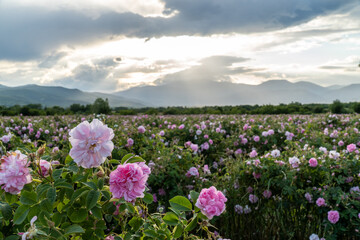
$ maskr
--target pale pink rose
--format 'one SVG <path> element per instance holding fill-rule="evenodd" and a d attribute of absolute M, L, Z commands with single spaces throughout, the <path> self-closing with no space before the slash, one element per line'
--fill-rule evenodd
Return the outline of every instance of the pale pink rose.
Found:
<path fill-rule="evenodd" d="M 127 146 L 129 147 L 133 146 L 134 142 L 135 141 L 131 138 L 130 137 L 127 141 Z"/>
<path fill-rule="evenodd" d="M 203 170 L 205 175 L 206 174 L 211 174 L 211 172 L 208 166 L 209 165 L 204 165 Z"/>
<path fill-rule="evenodd" d="M 199 173 L 197 168 L 193 167 L 191 167 L 186 174 L 187 177 L 196 176 L 194 177 L 199 177 Z"/>
<path fill-rule="evenodd" d="M 222 192 L 218 191 L 214 186 L 211 187 L 202 189 L 195 205 L 197 207 L 201 210 L 202 213 L 208 217 L 208 219 L 212 219 L 215 216 L 219 216 L 225 209 L 225 203 L 227 199 Z"/>
<path fill-rule="evenodd" d="M 190 147 L 195 153 L 198 149 L 199 148 L 197 144 L 191 144 Z"/>
<path fill-rule="evenodd" d="M 28 169 L 29 163 L 26 156 L 17 150 L 18 151 L 6 153 L 8 154 L 4 156 L 3 155 L 0 161 L 0 184 L 5 191 L 12 194 L 16 194 L 20 193 L 24 186 L 32 181 L 32 178 Z"/>
<path fill-rule="evenodd" d="M 182 129 L 186 128 L 185 127 L 185 126 L 186 125 L 182 124 L 177 128 Z"/>
<path fill-rule="evenodd" d="M 333 224 L 337 223 L 339 220 L 340 216 L 338 211 L 329 211 L 328 214 L 328 220 Z"/>
<path fill-rule="evenodd" d="M 144 126 L 140 126 L 139 128 L 138 126 L 138 132 L 140 133 L 144 133 L 146 129 L 145 128 Z"/>
<path fill-rule="evenodd" d="M 87 168 L 97 167 L 101 165 L 111 153 L 114 147 L 112 140 L 114 136 L 113 130 L 105 125 L 100 121 L 98 119 L 94 119 L 90 124 L 88 121 L 81 122 L 78 126 L 71 130 L 69 134 L 70 136 L 69 140 L 72 146 L 69 155 L 73 158 L 77 165 Z"/>
<path fill-rule="evenodd" d="M 272 196 L 272 192 L 270 190 L 266 190 L 263 192 L 263 196 L 268 199 Z"/>
<path fill-rule="evenodd" d="M 345 143 L 341 140 L 338 142 L 338 146 L 343 146 L 344 144 Z"/>
<path fill-rule="evenodd" d="M 258 201 L 258 197 L 256 195 L 252 194 L 250 194 L 249 197 L 249 201 L 252 203 L 256 203 Z"/>
<path fill-rule="evenodd" d="M 144 196 L 145 185 L 151 171 L 149 167 L 145 163 L 141 162 L 139 163 L 127 163 L 120 165 L 118 165 L 117 169 L 110 173 L 110 178 L 109 182 L 110 186 L 110 190 L 114 198 L 124 198 L 126 201 L 131 202 L 138 198 L 143 198 Z"/>
<path fill-rule="evenodd" d="M 316 201 L 316 205 L 320 207 L 323 206 L 327 205 L 326 204 L 325 199 L 323 198 L 318 198 Z"/>
<path fill-rule="evenodd" d="M 257 150 L 252 150 L 249 155 L 252 159 L 253 158 L 257 156 L 258 155 L 256 151 Z"/>
<path fill-rule="evenodd" d="M 314 158 L 310 158 L 309 161 L 309 165 L 312 167 L 316 167 L 318 163 L 316 159 Z"/>
<path fill-rule="evenodd" d="M 11 138 L 11 134 L 7 135 L 5 135 L 2 137 L 0 139 L 3 143 L 8 143 L 9 142 Z"/>
<path fill-rule="evenodd" d="M 347 145 L 347 150 L 350 152 L 352 152 L 356 150 L 356 145 L 354 144 L 349 144 L 351 145 Z"/>
<path fill-rule="evenodd" d="M 254 136 L 253 140 L 256 142 L 259 142 L 260 138 L 259 136 Z"/>
<path fill-rule="evenodd" d="M 45 160 L 40 160 L 41 175 L 43 176 L 47 176 L 49 175 L 49 171 L 52 169 L 51 164 L 51 163 Z"/>

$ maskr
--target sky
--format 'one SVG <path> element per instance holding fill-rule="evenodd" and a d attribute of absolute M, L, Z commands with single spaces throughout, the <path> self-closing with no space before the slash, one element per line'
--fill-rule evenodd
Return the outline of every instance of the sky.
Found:
<path fill-rule="evenodd" d="M 11 86 L 30 84 L 61 86 L 89 91 L 112 92 L 125 90 L 135 86 L 164 84 L 175 73 L 201 66 L 205 70 L 213 70 L 216 81 L 228 81 L 236 83 L 259 84 L 267 80 L 284 79 L 294 82 L 301 81 L 308 81 L 324 86 L 360 83 L 360 0 L 354 0 L 130 0 L 59 0 L 55 1 L 41 0 L 0 0 L 0 84 Z M 196 81 L 197 76 L 188 75 L 189 79 Z"/>

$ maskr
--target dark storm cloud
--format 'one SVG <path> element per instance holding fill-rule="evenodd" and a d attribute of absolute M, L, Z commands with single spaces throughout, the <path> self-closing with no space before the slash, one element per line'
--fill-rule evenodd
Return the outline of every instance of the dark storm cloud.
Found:
<path fill-rule="evenodd" d="M 299 24 L 310 20 L 318 16 L 342 10 L 359 1 L 355 0 L 342 1 L 336 0 L 254 0 L 250 1 L 246 0 L 165 0 L 166 13 L 178 12 L 175 16 L 168 18 L 161 18 L 145 17 L 131 13 L 121 13 L 109 12 L 103 13 L 96 19 L 89 17 L 78 11 L 63 10 L 51 11 L 39 8 L 1 6 L 0 11 L 0 59 L 17 60 L 25 60 L 43 57 L 47 54 L 56 50 L 61 46 L 69 46 L 84 45 L 111 39 L 118 36 L 137 37 L 147 38 L 165 36 L 223 34 L 236 32 L 249 33 L 269 31 Z"/>

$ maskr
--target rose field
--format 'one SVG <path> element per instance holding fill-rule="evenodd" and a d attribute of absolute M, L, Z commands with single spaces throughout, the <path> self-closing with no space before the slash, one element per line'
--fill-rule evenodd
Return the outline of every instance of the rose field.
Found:
<path fill-rule="evenodd" d="M 104 115 L 78 116 L 32 117 L 18 116 L 0 118 L 0 187 L 0 239 L 10 240 L 21 239 L 87 239 L 310 239 L 360 239 L 360 167 L 359 158 L 360 134 L 358 128 L 360 116 L 356 114 L 342 115 L 327 115 L 248 115 L 108 116 Z"/>

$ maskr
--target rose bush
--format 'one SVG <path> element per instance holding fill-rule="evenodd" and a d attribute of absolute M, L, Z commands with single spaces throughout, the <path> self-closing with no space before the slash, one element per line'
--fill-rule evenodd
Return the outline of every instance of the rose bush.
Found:
<path fill-rule="evenodd" d="M 358 115 L 306 115 L 213 116 L 209 115 L 189 116 L 101 116 L 20 117 L 2 118 L 0 124 L 0 147 L 3 160 L 18 150 L 27 160 L 23 163 L 11 166 L 12 172 L 3 173 L 19 180 L 12 186 L 14 194 L 5 192 L 8 182 L 3 180 L 0 204 L 1 233 L 3 238 L 16 239 L 36 233 L 36 238 L 94 239 L 161 238 L 220 238 L 219 234 L 232 239 L 322 239 L 356 239 L 360 237 L 358 228 L 360 224 L 360 179 Z M 222 204 L 216 204 L 197 207 L 199 191 L 213 186 L 226 197 L 226 211 L 222 212 Z M 4 169 L 11 165 L 4 161 Z M 32 181 L 28 184 L 29 178 L 23 176 L 31 176 Z M 82 127 L 72 132 L 78 125 Z M 30 222 L 36 216 L 36 221 Z"/>

